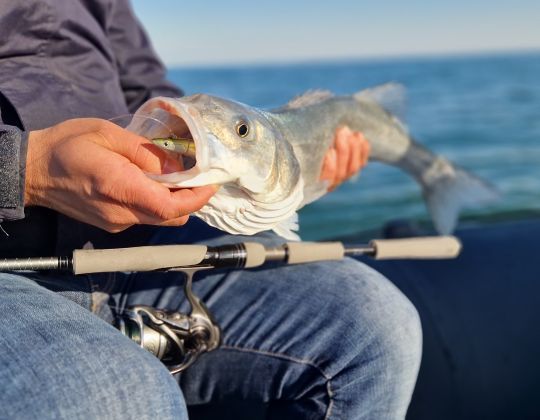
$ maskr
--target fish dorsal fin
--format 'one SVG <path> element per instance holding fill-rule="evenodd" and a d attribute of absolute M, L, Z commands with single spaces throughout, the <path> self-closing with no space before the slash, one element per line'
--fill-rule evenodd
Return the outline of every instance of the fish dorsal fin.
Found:
<path fill-rule="evenodd" d="M 295 97 L 290 101 L 282 108 L 287 109 L 293 109 L 300 108 L 319 103 L 334 96 L 331 91 L 325 90 L 309 90 L 303 94 Z"/>
<path fill-rule="evenodd" d="M 368 99 L 375 102 L 384 109 L 402 121 L 405 121 L 406 103 L 406 90 L 403 85 L 395 82 L 390 82 L 384 84 L 363 90 L 353 95 L 357 100 Z"/>

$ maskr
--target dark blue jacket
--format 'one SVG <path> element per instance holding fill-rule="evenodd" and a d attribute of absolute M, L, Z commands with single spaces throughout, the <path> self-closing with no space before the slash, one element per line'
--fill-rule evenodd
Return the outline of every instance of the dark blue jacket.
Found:
<path fill-rule="evenodd" d="M 0 256 L 43 255 L 54 251 L 57 244 L 65 248 L 80 246 L 87 240 L 119 242 L 123 237 L 138 236 L 134 233 L 112 237 L 97 229 L 75 222 L 46 209 L 36 208 L 23 209 L 24 183 L 24 168 L 34 162 L 26 162 L 26 139 L 29 131 L 47 127 L 70 118 L 83 117 L 112 118 L 130 113 L 150 97 L 159 95 L 179 96 L 183 93 L 165 79 L 165 68 L 157 57 L 144 31 L 137 21 L 127 0 L 22 0 L 0 2 L 0 220 L 9 237 L 0 231 Z"/>

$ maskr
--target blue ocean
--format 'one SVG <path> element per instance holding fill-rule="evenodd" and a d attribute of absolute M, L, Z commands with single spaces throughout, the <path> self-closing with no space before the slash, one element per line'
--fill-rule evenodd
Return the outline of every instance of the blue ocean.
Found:
<path fill-rule="evenodd" d="M 189 94 L 203 92 L 231 98 L 257 107 L 268 108 L 280 106 L 293 97 L 311 89 L 327 89 L 339 94 L 351 94 L 364 88 L 392 81 L 402 83 L 407 89 L 405 121 L 412 136 L 427 147 L 491 182 L 501 194 L 500 201 L 462 213 L 461 223 L 482 223 L 503 218 L 521 218 L 530 215 L 540 215 L 540 52 L 519 54 L 380 60 L 255 66 L 232 68 L 204 68 L 170 69 L 169 78 Z M 429 219 L 418 184 L 398 169 L 372 162 L 363 171 L 358 179 L 344 184 L 337 190 L 300 211 L 300 234 L 304 240 L 317 240 L 350 235 L 360 232 L 377 230 L 390 221 L 409 220 L 428 225 Z"/>

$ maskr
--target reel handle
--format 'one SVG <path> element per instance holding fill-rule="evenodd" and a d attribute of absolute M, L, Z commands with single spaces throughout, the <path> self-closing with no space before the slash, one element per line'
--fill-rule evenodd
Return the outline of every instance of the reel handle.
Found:
<path fill-rule="evenodd" d="M 155 270 L 196 265 L 202 262 L 206 256 L 207 247 L 203 245 L 160 245 L 158 246 L 147 246 L 127 248 L 107 249 L 88 249 L 74 250 L 73 255 L 73 270 L 74 274 L 84 274 L 104 272 L 139 271 L 151 271 Z"/>

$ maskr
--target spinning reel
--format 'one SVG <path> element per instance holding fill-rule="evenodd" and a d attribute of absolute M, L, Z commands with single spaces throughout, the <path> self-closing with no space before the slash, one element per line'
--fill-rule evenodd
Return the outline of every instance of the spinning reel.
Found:
<path fill-rule="evenodd" d="M 194 268 L 181 268 L 170 270 L 183 272 L 186 276 L 184 287 L 184 293 L 191 307 L 190 314 L 158 309 L 142 305 L 133 306 L 124 311 L 118 322 L 118 327 L 121 332 L 162 361 L 172 374 L 179 373 L 190 367 L 202 353 L 214 350 L 219 346 L 221 335 L 220 329 L 207 308 L 193 293 L 192 288 L 193 275 L 200 270 L 214 267 L 196 267 Z"/>

